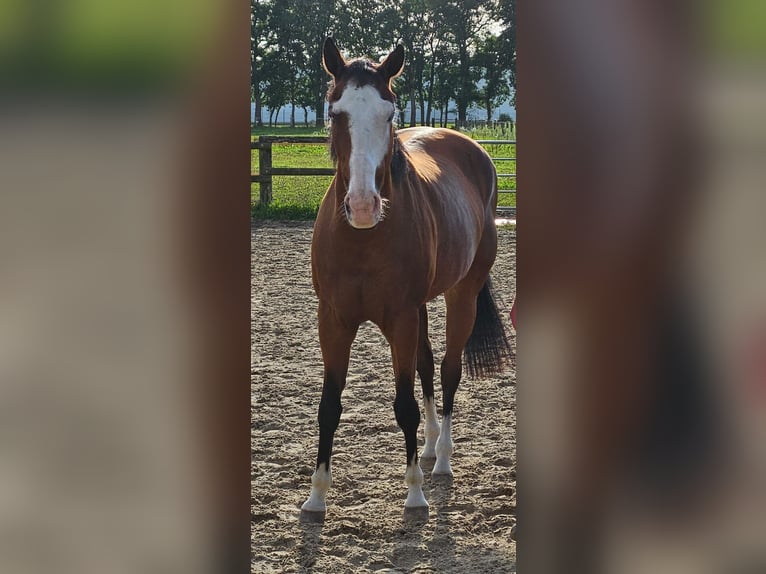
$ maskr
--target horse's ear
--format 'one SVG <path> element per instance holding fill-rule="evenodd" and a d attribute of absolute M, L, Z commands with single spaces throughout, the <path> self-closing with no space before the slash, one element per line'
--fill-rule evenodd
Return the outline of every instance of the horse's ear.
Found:
<path fill-rule="evenodd" d="M 338 49 L 332 37 L 327 37 L 324 42 L 322 63 L 327 73 L 336 78 L 346 66 L 346 62 Z"/>
<path fill-rule="evenodd" d="M 378 69 L 389 79 L 393 79 L 399 76 L 403 72 L 404 66 L 405 53 L 403 45 L 399 44 L 386 58 L 379 66 Z"/>

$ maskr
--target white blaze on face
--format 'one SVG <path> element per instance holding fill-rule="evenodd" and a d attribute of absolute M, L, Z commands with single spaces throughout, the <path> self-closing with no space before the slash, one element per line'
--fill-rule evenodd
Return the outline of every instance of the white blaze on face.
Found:
<path fill-rule="evenodd" d="M 382 98 L 378 90 L 369 85 L 359 87 L 350 81 L 341 97 L 332 104 L 333 113 L 343 113 L 347 115 L 351 143 L 349 187 L 346 198 L 351 226 L 359 228 L 372 228 L 379 222 L 381 213 L 381 199 L 375 181 L 376 170 L 382 163 L 389 149 L 391 133 L 389 122 L 392 118 L 395 109 L 393 103 Z"/>

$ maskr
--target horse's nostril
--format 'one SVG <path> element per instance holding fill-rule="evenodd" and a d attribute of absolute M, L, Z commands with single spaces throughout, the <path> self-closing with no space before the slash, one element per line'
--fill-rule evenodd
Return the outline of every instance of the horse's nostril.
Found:
<path fill-rule="evenodd" d="M 374 199 L 374 210 L 379 210 L 381 206 L 381 200 L 379 196 L 375 194 Z"/>

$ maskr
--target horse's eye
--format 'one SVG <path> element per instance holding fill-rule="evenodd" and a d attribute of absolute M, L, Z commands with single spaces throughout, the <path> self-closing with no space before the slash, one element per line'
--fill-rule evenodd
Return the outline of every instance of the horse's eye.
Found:
<path fill-rule="evenodd" d="M 334 112 L 332 108 L 329 108 L 328 111 L 328 116 L 330 119 L 334 119 L 337 117 L 337 113 Z"/>

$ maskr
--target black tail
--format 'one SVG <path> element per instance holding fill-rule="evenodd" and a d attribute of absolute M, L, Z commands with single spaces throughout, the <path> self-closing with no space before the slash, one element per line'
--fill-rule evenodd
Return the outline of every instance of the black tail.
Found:
<path fill-rule="evenodd" d="M 477 312 L 473 330 L 464 349 L 464 362 L 466 363 L 469 375 L 474 378 L 481 378 L 501 372 L 508 362 L 511 354 L 511 348 L 495 300 L 490 279 L 488 277 L 486 282 L 479 294 L 477 300 Z"/>

